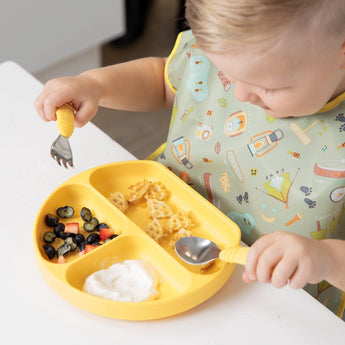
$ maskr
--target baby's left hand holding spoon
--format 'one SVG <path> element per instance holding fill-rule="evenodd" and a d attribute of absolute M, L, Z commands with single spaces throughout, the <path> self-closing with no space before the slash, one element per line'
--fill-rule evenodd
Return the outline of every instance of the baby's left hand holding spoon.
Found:
<path fill-rule="evenodd" d="M 246 264 L 246 269 L 242 277 L 245 283 L 252 283 L 257 281 L 265 283 L 270 283 L 277 288 L 281 288 L 288 284 L 295 289 L 301 289 L 308 283 L 317 283 L 325 279 L 330 270 L 332 263 L 331 255 L 328 252 L 328 247 L 324 245 L 322 241 L 318 241 L 295 234 L 282 231 L 278 231 L 271 234 L 265 235 L 258 239 L 250 248 Z"/>

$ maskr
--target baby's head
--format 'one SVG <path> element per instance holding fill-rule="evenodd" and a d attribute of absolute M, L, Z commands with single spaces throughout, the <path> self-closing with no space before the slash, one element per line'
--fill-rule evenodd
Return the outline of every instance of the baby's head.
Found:
<path fill-rule="evenodd" d="M 239 99 L 263 106 L 268 114 L 278 117 L 311 115 L 321 109 L 325 103 L 345 91 L 345 11 L 344 0 L 186 0 L 186 17 L 199 45 L 209 57 L 235 84 L 235 94 Z"/>
<path fill-rule="evenodd" d="M 282 36 L 290 36 L 293 40 L 302 39 L 301 33 L 316 34 L 315 41 L 318 47 L 323 46 L 326 40 L 334 40 L 341 35 L 344 39 L 345 29 L 345 11 L 344 0 L 186 0 L 186 16 L 200 47 L 206 51 L 218 53 L 240 50 L 244 48 L 251 49 L 263 49 L 276 41 Z"/>

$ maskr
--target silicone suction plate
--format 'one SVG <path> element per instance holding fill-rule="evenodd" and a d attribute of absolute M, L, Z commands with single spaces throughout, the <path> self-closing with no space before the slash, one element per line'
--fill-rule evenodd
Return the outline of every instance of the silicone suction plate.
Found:
<path fill-rule="evenodd" d="M 130 161 L 104 165 L 86 171 L 66 181 L 51 194 L 40 208 L 34 226 L 34 247 L 38 265 L 41 273 L 51 287 L 67 301 L 89 312 L 112 318 L 131 320 L 145 320 L 162 318 L 178 314 L 196 306 L 214 295 L 226 282 L 234 270 L 235 264 L 225 264 L 219 260 L 210 268 L 202 272 L 199 267 L 191 266 L 179 259 L 174 250 L 167 242 L 157 243 L 145 233 L 144 229 L 150 221 L 147 210 L 144 206 L 130 207 L 125 214 L 118 210 L 109 200 L 110 193 L 117 191 L 126 194 L 127 187 L 143 179 L 162 182 L 169 192 L 167 203 L 175 212 L 182 210 L 188 211 L 194 224 L 193 235 L 207 238 L 217 243 L 222 248 L 240 244 L 240 230 L 232 221 L 160 163 L 149 161 Z M 52 230 L 45 223 L 45 216 L 49 213 L 54 214 L 57 208 L 66 205 L 74 207 L 76 215 L 62 222 L 79 222 L 81 229 L 83 224 L 79 214 L 81 207 L 87 206 L 99 220 L 108 224 L 119 236 L 80 257 L 77 250 L 67 255 L 65 264 L 57 264 L 55 259 L 50 261 L 42 248 L 44 231 Z M 129 259 L 143 259 L 149 261 L 157 271 L 161 281 L 158 287 L 159 295 L 158 299 L 137 303 L 113 301 L 90 295 L 83 291 L 84 280 L 93 272 L 108 267 L 114 263 Z"/>

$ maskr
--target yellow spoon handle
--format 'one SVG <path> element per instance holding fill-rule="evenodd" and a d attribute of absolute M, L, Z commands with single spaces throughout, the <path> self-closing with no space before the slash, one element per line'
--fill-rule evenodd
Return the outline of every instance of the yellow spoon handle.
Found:
<path fill-rule="evenodd" d="M 246 264 L 247 256 L 250 248 L 248 247 L 243 247 L 239 245 L 237 246 L 231 247 L 223 250 L 220 252 L 219 257 L 222 261 L 230 263 L 235 263 L 239 264 L 244 265 Z"/>
<path fill-rule="evenodd" d="M 56 111 L 57 121 L 57 127 L 60 135 L 65 136 L 63 137 L 69 138 L 72 134 L 74 130 L 74 111 L 73 107 L 69 104 L 66 104 L 62 106 Z"/>

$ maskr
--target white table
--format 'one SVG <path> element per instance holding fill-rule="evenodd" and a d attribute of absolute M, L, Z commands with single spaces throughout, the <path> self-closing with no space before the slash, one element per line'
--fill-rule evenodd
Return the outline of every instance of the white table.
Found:
<path fill-rule="evenodd" d="M 287 344 L 292 345 L 345 344 L 345 324 L 320 304 L 303 291 L 294 291 L 288 287 L 280 290 L 264 284 L 245 285 L 241 279 L 242 267 L 237 266 L 230 279 L 218 293 L 200 306 L 174 317 L 160 320 L 139 322 L 108 319 L 78 309 L 57 295 L 46 283 L 39 273 L 34 256 L 32 241 L 32 230 L 35 217 L 40 206 L 51 192 L 65 180 L 86 169 L 110 162 L 136 159 L 92 124 L 76 130 L 71 140 L 76 168 L 67 170 L 58 166 L 49 156 L 50 143 L 57 133 L 55 123 L 43 123 L 35 113 L 33 102 L 43 85 L 13 62 L 0 64 L 0 106 L 1 125 L 0 140 L 1 164 L 0 175 L 1 191 L 2 241 L 1 245 L 0 324 L 1 344 L 73 344 L 160 344 L 245 344 Z"/>

